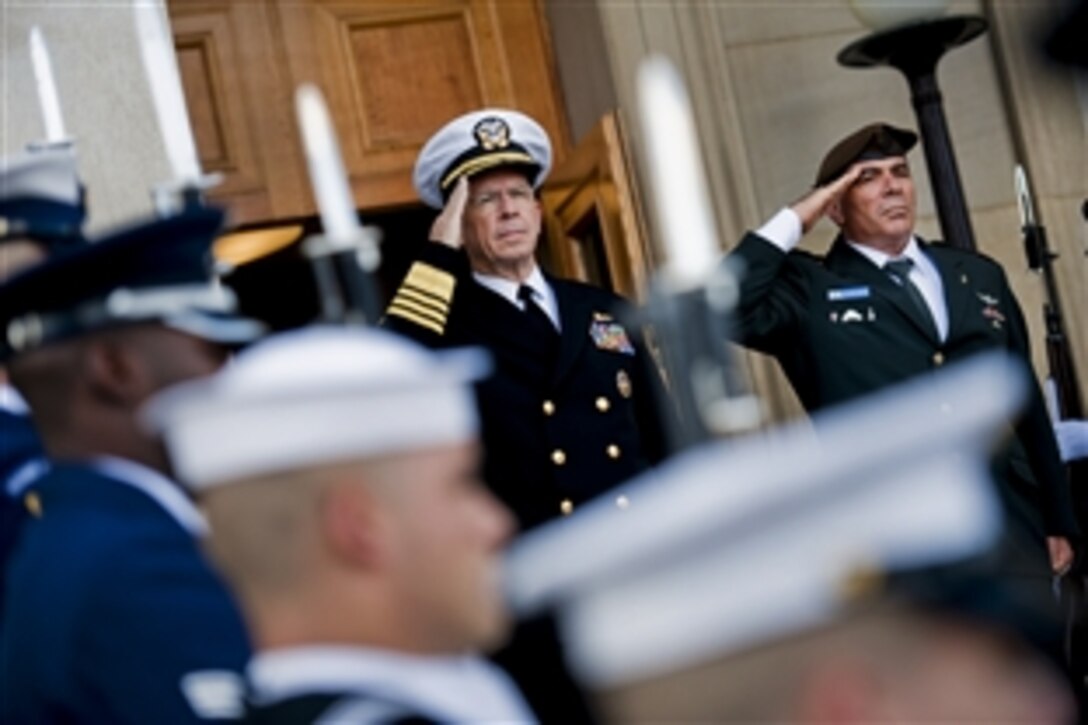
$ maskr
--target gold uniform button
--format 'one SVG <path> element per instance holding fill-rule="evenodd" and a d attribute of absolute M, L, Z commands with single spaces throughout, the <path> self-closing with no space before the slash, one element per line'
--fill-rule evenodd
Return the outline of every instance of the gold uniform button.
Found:
<path fill-rule="evenodd" d="M 602 413 L 606 412 L 610 409 L 611 405 L 609 399 L 603 396 L 601 396 L 596 399 L 595 404 L 596 409 Z"/>
<path fill-rule="evenodd" d="M 568 499 L 565 499 L 560 502 L 560 509 L 561 513 L 565 516 L 569 515 L 573 512 L 574 506 L 572 502 Z"/>
<path fill-rule="evenodd" d="M 545 400 L 542 405 L 543 411 L 546 416 L 550 416 L 555 413 L 556 407 L 554 403 L 550 400 Z"/>
<path fill-rule="evenodd" d="M 612 444 L 606 447 L 606 452 L 609 458 L 613 459 L 617 459 L 621 456 L 621 451 L 618 445 Z"/>
<path fill-rule="evenodd" d="M 935 366 L 939 366 L 943 365 L 945 361 L 945 357 L 942 352 L 936 352 L 932 357 L 932 361 Z"/>
<path fill-rule="evenodd" d="M 566 456 L 565 452 L 561 449 L 557 449 L 552 452 L 551 457 L 552 462 L 557 466 L 562 466 L 566 461 Z"/>
<path fill-rule="evenodd" d="M 41 518 L 42 514 L 42 505 L 39 495 L 35 492 L 31 491 L 25 495 L 23 500 L 25 508 L 30 514 L 36 518 Z"/>

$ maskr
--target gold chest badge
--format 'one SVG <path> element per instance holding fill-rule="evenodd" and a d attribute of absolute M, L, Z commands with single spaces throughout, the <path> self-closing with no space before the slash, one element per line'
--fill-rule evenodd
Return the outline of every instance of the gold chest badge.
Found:
<path fill-rule="evenodd" d="M 617 372 L 616 379 L 616 384 L 619 394 L 624 398 L 630 398 L 632 394 L 632 384 L 629 376 L 626 371 L 622 370 Z"/>

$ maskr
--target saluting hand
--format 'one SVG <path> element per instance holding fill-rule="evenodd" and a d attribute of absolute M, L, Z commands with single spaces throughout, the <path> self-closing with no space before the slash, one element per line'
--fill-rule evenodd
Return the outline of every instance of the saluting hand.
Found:
<path fill-rule="evenodd" d="M 468 182 L 466 177 L 462 176 L 457 182 L 449 199 L 441 212 L 432 225 L 429 238 L 432 241 L 444 244 L 455 249 L 461 249 L 463 242 L 463 218 L 468 196 Z"/>
<path fill-rule="evenodd" d="M 797 214 L 801 221 L 803 233 L 807 233 L 828 210 L 835 201 L 856 181 L 861 169 L 860 165 L 855 163 L 842 176 L 826 185 L 816 187 L 791 205 L 791 209 Z"/>

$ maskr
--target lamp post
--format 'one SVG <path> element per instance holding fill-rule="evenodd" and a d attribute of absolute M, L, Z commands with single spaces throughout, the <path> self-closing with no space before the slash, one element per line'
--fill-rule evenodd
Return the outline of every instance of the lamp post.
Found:
<path fill-rule="evenodd" d="M 936 74 L 937 63 L 946 52 L 976 38 L 987 29 L 987 22 L 980 16 L 963 15 L 919 20 L 876 31 L 848 45 L 839 52 L 836 60 L 845 67 L 862 68 L 888 66 L 896 68 L 907 76 L 935 198 L 939 222 L 946 242 L 953 246 L 973 250 L 976 245 L 950 137 Z"/>

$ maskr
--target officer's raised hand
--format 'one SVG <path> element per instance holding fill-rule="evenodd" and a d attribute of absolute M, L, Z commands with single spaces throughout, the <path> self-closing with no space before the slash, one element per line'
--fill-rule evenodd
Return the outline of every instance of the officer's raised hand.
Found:
<path fill-rule="evenodd" d="M 463 218 L 468 196 L 469 186 L 467 176 L 460 176 L 448 201 L 432 225 L 429 237 L 431 241 L 440 243 L 455 249 L 460 249 L 463 244 Z"/>
<path fill-rule="evenodd" d="M 801 220 L 803 233 L 807 233 L 823 215 L 827 213 L 843 194 L 857 179 L 861 171 L 860 164 L 855 163 L 841 176 L 829 183 L 815 188 L 789 206 L 798 216 Z"/>

